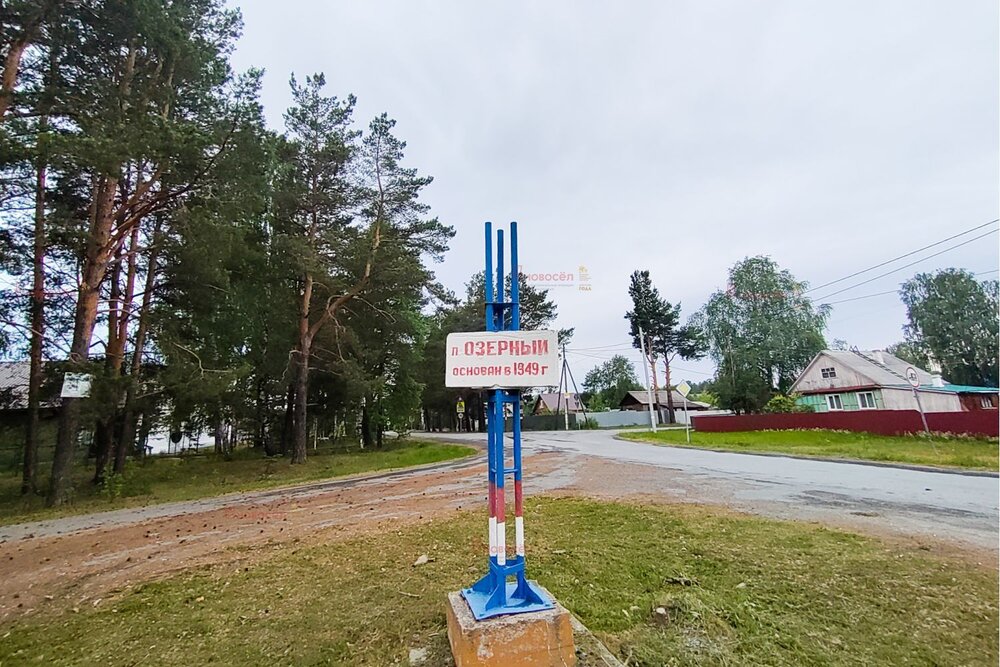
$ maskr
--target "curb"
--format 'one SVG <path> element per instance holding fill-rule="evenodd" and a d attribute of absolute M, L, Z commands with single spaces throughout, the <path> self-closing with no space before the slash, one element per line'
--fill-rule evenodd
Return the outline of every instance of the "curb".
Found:
<path fill-rule="evenodd" d="M 748 456 L 768 457 L 858 465 L 924 472 L 948 474 L 972 477 L 985 477 L 1000 478 L 1000 472 L 984 470 L 967 469 L 915 464 L 888 462 L 836 457 L 813 456 L 763 451 L 739 451 L 707 447 L 699 447 L 682 444 L 667 443 L 661 444 L 648 441 L 628 438 L 615 434 L 613 439 L 636 444 L 643 444 L 661 447 L 694 450 Z"/>

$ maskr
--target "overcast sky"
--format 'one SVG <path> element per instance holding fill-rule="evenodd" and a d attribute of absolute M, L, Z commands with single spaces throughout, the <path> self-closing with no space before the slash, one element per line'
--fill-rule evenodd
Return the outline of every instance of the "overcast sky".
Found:
<path fill-rule="evenodd" d="M 764 253 L 815 287 L 998 218 L 999 13 L 995 0 L 810 1 L 526 2 L 321 2 L 317 0 L 242 0 L 245 31 L 235 56 L 236 68 L 265 67 L 264 104 L 275 129 L 289 101 L 288 76 L 325 72 L 330 95 L 356 94 L 359 123 L 385 110 L 408 145 L 408 164 L 435 178 L 425 198 L 440 219 L 458 230 L 450 252 L 436 273 L 455 292 L 483 263 L 483 221 L 520 221 L 522 267 L 527 274 L 589 270 L 590 292 L 575 285 L 550 289 L 559 307 L 558 327 L 575 327 L 573 369 L 578 382 L 591 366 L 627 345 L 628 276 L 635 268 L 648 268 L 663 295 L 691 315 L 726 281 L 727 269 L 743 257 Z M 835 305 L 827 335 L 866 350 L 900 341 L 906 313 L 894 293 Z M 999 242 L 996 233 L 825 300 L 836 301 L 893 290 L 916 272 L 955 266 L 996 278 Z M 997 228 L 996 224 L 813 294 L 818 298 Z M 705 380 L 712 364 L 681 361 L 675 379 Z"/>

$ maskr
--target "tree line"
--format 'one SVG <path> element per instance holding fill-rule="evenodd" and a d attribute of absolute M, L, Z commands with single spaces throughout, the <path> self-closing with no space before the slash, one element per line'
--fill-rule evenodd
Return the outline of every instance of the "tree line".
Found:
<path fill-rule="evenodd" d="M 160 423 L 208 430 L 223 452 L 240 437 L 271 454 L 286 453 L 294 464 L 306 461 L 309 429 L 352 431 L 359 413 L 364 443 L 378 443 L 384 429 L 407 422 L 422 404 L 422 357 L 439 324 L 423 313 L 429 301 L 444 293 L 431 268 L 447 249 L 454 230 L 433 217 L 420 195 L 432 179 L 405 164 L 405 145 L 386 113 L 360 124 L 355 118 L 355 98 L 327 94 L 323 74 L 290 79 L 292 106 L 285 112 L 283 132 L 267 129 L 259 99 L 262 71 L 234 72 L 229 58 L 241 31 L 241 15 L 220 0 L 136 3 L 122 0 L 7 1 L 0 9 L 4 53 L 0 102 L 0 261 L 7 280 L 2 297 L 2 353 L 27 353 L 30 363 L 22 490 L 45 493 L 50 506 L 66 501 L 81 431 L 93 431 L 94 483 L 123 470 L 142 435 Z M 46 485 L 38 464 L 41 407 L 59 391 L 45 379 L 54 370 L 92 375 L 90 399 L 65 398 L 58 402 L 58 432 Z"/>

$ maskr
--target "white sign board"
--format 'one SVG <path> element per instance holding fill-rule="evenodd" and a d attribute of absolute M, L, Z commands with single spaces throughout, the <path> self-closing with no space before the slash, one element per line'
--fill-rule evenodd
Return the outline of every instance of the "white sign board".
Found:
<path fill-rule="evenodd" d="M 63 398 L 87 398 L 90 394 L 92 374 L 65 373 L 60 395 Z"/>
<path fill-rule="evenodd" d="M 685 398 L 688 396 L 691 390 L 691 386 L 686 381 L 682 381 L 676 388 L 679 393 Z"/>
<path fill-rule="evenodd" d="M 911 366 L 906 369 L 905 374 L 906 378 L 911 385 L 915 388 L 919 387 L 920 383 L 919 377 L 917 372 L 915 368 Z"/>
<path fill-rule="evenodd" d="M 557 332 L 549 330 L 528 331 L 474 332 L 449 334 L 446 343 L 446 387 L 486 388 L 509 388 L 555 386 L 559 384 L 561 367 L 558 351 Z"/>

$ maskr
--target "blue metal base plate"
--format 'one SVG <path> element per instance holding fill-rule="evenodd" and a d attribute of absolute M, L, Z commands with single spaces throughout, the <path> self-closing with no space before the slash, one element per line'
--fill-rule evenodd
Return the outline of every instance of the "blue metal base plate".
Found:
<path fill-rule="evenodd" d="M 528 601 L 522 598 L 513 597 L 518 586 L 514 581 L 506 583 L 507 605 L 503 607 L 487 610 L 486 605 L 490 595 L 484 592 L 478 592 L 471 588 L 462 589 L 461 593 L 468 603 L 474 616 L 477 621 L 497 616 L 549 610 L 555 608 L 555 603 L 550 596 L 546 594 L 536 582 L 530 580 L 526 582 L 531 594 Z M 531 601 L 531 597 L 542 602 Z"/>

